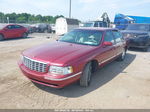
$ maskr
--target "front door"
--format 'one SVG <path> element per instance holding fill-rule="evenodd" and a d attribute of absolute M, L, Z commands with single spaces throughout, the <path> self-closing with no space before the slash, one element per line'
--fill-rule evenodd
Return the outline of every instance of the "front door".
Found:
<path fill-rule="evenodd" d="M 9 25 L 5 28 L 4 33 L 5 37 L 8 38 L 13 38 L 14 37 L 16 32 L 15 29 L 14 25 Z"/>
<path fill-rule="evenodd" d="M 116 53 L 116 48 L 115 41 L 113 36 L 112 31 L 106 31 L 105 34 L 104 38 L 103 43 L 106 42 L 111 42 L 112 44 L 112 46 L 102 46 L 101 50 L 102 50 L 100 55 L 99 56 L 99 64 L 102 64 L 114 58 Z"/>

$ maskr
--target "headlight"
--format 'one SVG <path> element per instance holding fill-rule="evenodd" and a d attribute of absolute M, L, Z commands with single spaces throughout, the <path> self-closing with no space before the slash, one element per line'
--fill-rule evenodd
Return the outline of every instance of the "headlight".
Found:
<path fill-rule="evenodd" d="M 51 73 L 56 74 L 65 75 L 73 73 L 73 68 L 71 66 L 67 67 L 63 67 L 55 66 L 50 66 L 49 71 Z"/>

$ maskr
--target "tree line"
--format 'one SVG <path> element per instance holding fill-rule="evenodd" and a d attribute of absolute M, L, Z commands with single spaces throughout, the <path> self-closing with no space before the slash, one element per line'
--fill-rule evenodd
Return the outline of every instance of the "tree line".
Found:
<path fill-rule="evenodd" d="M 63 15 L 49 16 L 43 16 L 39 14 L 37 15 L 26 13 L 22 13 L 18 14 L 14 13 L 9 13 L 5 14 L 1 12 L 0 13 L 0 23 L 9 23 L 7 22 L 12 23 L 48 23 L 52 24 L 55 23 L 56 19 L 60 17 L 64 17 Z"/>

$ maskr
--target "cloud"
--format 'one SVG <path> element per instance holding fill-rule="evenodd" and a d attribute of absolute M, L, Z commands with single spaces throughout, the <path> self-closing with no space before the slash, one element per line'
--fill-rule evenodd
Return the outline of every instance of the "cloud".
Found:
<path fill-rule="evenodd" d="M 150 0 L 141 0 L 137 2 L 133 5 L 138 5 L 136 6 L 146 4 L 150 4 Z"/>
<path fill-rule="evenodd" d="M 147 5 L 150 4 L 150 0 L 124 0 L 126 1 L 120 0 L 72 0 L 72 16 L 75 18 L 82 20 L 89 20 L 95 19 L 99 17 L 104 13 L 102 12 L 107 12 L 113 22 L 114 17 L 116 13 L 130 14 L 135 15 L 133 14 L 140 15 L 145 15 L 150 16 L 150 13 L 148 12 L 150 9 L 150 7 Z M 25 12 L 33 14 L 49 15 L 56 16 L 54 15 L 59 15 L 61 14 L 67 17 L 68 16 L 69 4 L 69 0 L 0 0 L 1 4 L 0 2 L 1 11 L 5 13 L 9 13 L 13 12 L 20 13 Z M 142 6 L 144 8 L 139 8 Z"/>
<path fill-rule="evenodd" d="M 50 0 L 14 0 L 16 1 L 10 0 L 0 0 L 1 1 L 0 5 L 1 9 L 2 12 L 6 13 L 10 13 L 14 12 L 19 13 L 25 12 L 33 14 L 50 15 L 58 15 L 56 14 L 60 15 L 61 14 L 66 15 L 66 13 L 68 9 L 65 8 L 69 5 L 66 2 L 66 0 L 65 1 L 63 0 L 52 0 L 54 1 Z"/>

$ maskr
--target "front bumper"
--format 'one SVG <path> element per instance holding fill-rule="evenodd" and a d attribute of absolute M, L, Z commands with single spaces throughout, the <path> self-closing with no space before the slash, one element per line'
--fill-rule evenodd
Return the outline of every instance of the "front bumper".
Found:
<path fill-rule="evenodd" d="M 26 77 L 32 81 L 39 84 L 55 88 L 62 88 L 74 82 L 75 82 L 80 79 L 80 74 L 81 76 L 82 72 L 77 72 L 79 73 L 72 74 L 68 76 L 64 76 L 63 78 L 61 77 L 62 78 L 57 78 L 52 75 L 53 74 L 45 73 L 41 73 L 34 71 L 33 71 L 29 69 L 21 63 L 21 60 L 18 64 L 21 70 Z"/>
<path fill-rule="evenodd" d="M 146 40 L 142 39 L 138 39 L 134 38 L 136 39 L 133 38 L 131 39 L 129 39 L 128 42 L 128 47 L 132 47 L 141 48 L 146 48 L 147 47 L 149 42 Z"/>

